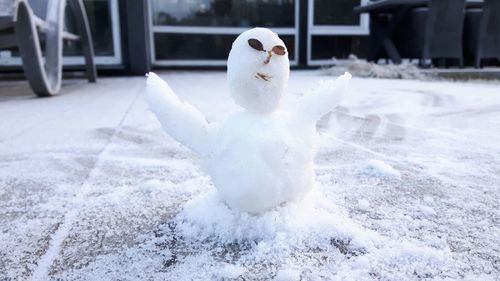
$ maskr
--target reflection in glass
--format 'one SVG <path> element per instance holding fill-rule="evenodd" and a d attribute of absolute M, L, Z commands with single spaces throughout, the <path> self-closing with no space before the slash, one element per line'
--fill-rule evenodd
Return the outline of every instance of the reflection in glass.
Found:
<path fill-rule="evenodd" d="M 84 3 L 85 8 L 89 22 L 91 34 L 94 45 L 94 51 L 96 56 L 114 56 L 112 29 L 111 11 L 110 0 L 93 0 L 91 1 L 87 0 L 82 3 Z M 83 55 L 82 49 L 80 41 L 71 41 L 65 42 L 64 53 L 65 56 L 78 56 Z M 75 21 L 72 14 L 72 10 L 67 6 L 66 11 L 65 26 L 68 31 L 72 33 L 78 34 Z"/>
<path fill-rule="evenodd" d="M 157 60 L 200 60 L 204 59 L 211 60 L 222 60 L 226 59 L 236 35 L 230 35 L 180 34 L 157 33 L 154 36 L 155 51 Z"/>
<path fill-rule="evenodd" d="M 114 49 L 112 33 L 112 24 L 110 0 L 84 0 L 84 4 L 88 19 L 94 47 L 95 56 L 114 56 Z M 80 41 L 64 41 L 63 56 L 83 56 L 82 46 Z M 67 4 L 65 14 L 65 30 L 74 34 L 78 34 L 72 11 Z M 11 50 L 11 56 L 15 57 L 19 57 L 19 53 L 18 49 Z M 42 48 L 45 46 L 42 43 Z"/>
<path fill-rule="evenodd" d="M 242 27 L 260 26 L 271 27 L 294 27 L 295 11 L 295 0 L 181 0 L 152 0 L 153 25 L 194 26 L 209 26 Z"/>
<path fill-rule="evenodd" d="M 353 8 L 361 4 L 361 0 L 314 0 L 314 25 L 360 25 L 360 16 L 353 13 Z"/>
<path fill-rule="evenodd" d="M 226 60 L 231 48 L 232 43 L 236 38 L 238 34 L 232 35 L 198 34 L 157 33 L 154 36 L 154 40 L 156 56 L 155 60 Z M 294 59 L 294 35 L 286 36 L 281 35 L 280 37 L 288 48 L 290 61 Z"/>
<path fill-rule="evenodd" d="M 360 58 L 364 58 L 366 55 L 366 36 L 313 36 L 312 41 L 311 60 L 320 60 L 331 59 L 335 57 L 337 59 L 344 59 L 348 58 L 350 54 L 354 54 Z"/>

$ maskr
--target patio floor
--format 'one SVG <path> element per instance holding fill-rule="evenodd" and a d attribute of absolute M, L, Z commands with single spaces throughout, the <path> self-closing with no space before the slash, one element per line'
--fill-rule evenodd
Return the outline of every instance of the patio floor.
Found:
<path fill-rule="evenodd" d="M 319 123 L 322 144 L 316 159 L 317 188 L 305 201 L 282 207 L 264 218 L 245 217 L 228 210 L 218 198 L 196 155 L 164 134 L 142 99 L 144 78 L 140 77 L 100 78 L 97 84 L 89 84 L 82 80 L 65 80 L 60 95 L 50 98 L 34 98 L 25 81 L 0 81 L 0 280 L 270 280 L 444 280 L 499 280 L 500 266 L 500 83 L 353 79 L 351 92 L 333 114 Z M 164 72 L 160 74 L 182 98 L 194 104 L 213 122 L 221 121 L 237 108 L 228 96 L 224 72 Z M 320 80 L 328 78 L 315 71 L 294 71 L 290 80 L 289 94 L 283 101 L 283 110 L 292 110 L 301 97 Z M 250 235 L 255 228 L 263 232 Z"/>

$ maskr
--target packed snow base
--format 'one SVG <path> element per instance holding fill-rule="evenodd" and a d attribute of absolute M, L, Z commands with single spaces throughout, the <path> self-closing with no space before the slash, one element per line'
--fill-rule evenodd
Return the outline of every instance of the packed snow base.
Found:
<path fill-rule="evenodd" d="M 103 78 L 97 85 L 69 79 L 60 96 L 52 99 L 35 99 L 25 82 L 0 83 L 0 267 L 0 280 L 36 280 L 33 275 L 51 280 L 197 280 L 243 280 L 336 280 L 497 280 L 500 273 L 500 194 L 497 189 L 500 178 L 500 107 L 499 84 L 432 82 L 373 79 L 353 79 L 352 90 L 337 110 L 321 123 L 321 141 L 315 161 L 316 184 L 310 197 L 300 203 L 305 213 L 293 204 L 285 205 L 268 217 L 239 218 L 217 200 L 212 182 L 200 169 L 200 158 L 164 134 L 153 116 L 147 114 L 147 106 L 141 99 L 144 82 L 142 78 Z M 169 72 L 160 74 L 183 99 L 195 105 L 212 122 L 223 120 L 237 108 L 231 103 L 224 72 Z M 319 72 L 291 72 L 290 93 L 284 98 L 283 109 L 295 106 L 300 98 L 324 78 Z M 251 231 L 246 235 L 229 233 L 242 222 L 255 224 L 264 233 L 257 240 Z M 306 229 L 284 237 L 268 235 L 272 230 Z M 27 95 L 3 96 L 3 92 L 21 87 Z M 221 213 L 215 217 L 205 216 L 200 212 L 210 206 Z M 278 223 L 267 226 L 266 222 L 277 219 Z"/>

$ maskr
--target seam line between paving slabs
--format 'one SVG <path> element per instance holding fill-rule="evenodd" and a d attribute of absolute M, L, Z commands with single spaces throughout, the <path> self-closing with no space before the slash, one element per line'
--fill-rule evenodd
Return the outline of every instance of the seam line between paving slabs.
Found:
<path fill-rule="evenodd" d="M 116 138 L 117 134 L 121 131 L 124 122 L 126 118 L 142 93 L 142 82 L 135 96 L 130 104 L 127 108 L 124 115 L 120 120 L 108 142 L 104 146 L 100 153 L 97 154 L 97 159 L 94 165 L 91 169 L 87 178 L 82 185 L 73 202 L 73 208 L 66 214 L 62 224 L 61 223 L 53 235 L 46 252 L 41 256 L 37 263 L 37 266 L 31 275 L 30 280 L 37 281 L 48 279 L 48 272 L 54 261 L 60 252 L 63 241 L 69 234 L 69 232 L 81 209 L 83 204 L 85 204 L 85 199 L 90 187 L 90 182 L 97 171 L 102 158 L 108 151 L 110 146 Z"/>

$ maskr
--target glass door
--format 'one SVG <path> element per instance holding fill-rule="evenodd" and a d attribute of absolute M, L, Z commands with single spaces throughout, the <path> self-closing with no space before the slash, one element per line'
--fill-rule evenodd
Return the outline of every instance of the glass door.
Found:
<path fill-rule="evenodd" d="M 107 65 L 122 64 L 122 59 L 120 37 L 120 32 L 118 8 L 118 0 L 85 0 L 84 4 L 87 14 L 94 45 L 95 59 L 96 64 L 101 65 Z M 84 65 L 84 59 L 79 41 L 67 41 L 64 43 L 63 56 L 63 65 Z M 0 52 L 0 66 L 21 66 L 21 59 L 17 50 L 13 51 L 4 50 Z M 66 7 L 65 29 L 70 32 L 76 32 L 76 27 L 72 18 L 71 9 Z"/>
<path fill-rule="evenodd" d="M 233 41 L 241 32 L 256 26 L 267 27 L 279 34 L 289 50 L 291 64 L 297 64 L 298 28 L 298 0 L 187 0 L 183 1 L 177 0 L 150 0 L 150 33 L 152 61 L 153 65 L 162 66 L 224 66 Z"/>
<path fill-rule="evenodd" d="M 340 60 L 347 58 L 351 54 L 363 56 L 365 42 L 369 33 L 369 20 L 368 15 L 364 14 L 360 16 L 353 13 L 353 8 L 365 3 L 369 0 L 308 0 L 308 36 L 307 40 L 308 48 L 307 61 L 308 65 L 325 65 L 334 63 L 333 57 Z"/>

